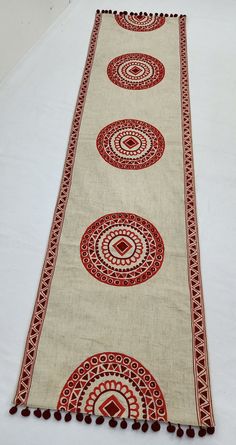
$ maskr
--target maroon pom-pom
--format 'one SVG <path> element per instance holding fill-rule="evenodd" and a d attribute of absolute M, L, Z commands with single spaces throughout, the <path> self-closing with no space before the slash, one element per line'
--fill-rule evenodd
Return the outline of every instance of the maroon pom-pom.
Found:
<path fill-rule="evenodd" d="M 117 13 L 117 11 L 113 11 L 113 14 L 116 15 Z"/>
<path fill-rule="evenodd" d="M 180 424 L 178 424 L 178 428 L 176 432 L 177 437 L 182 437 L 184 433 L 183 429 L 180 427 Z"/>
<path fill-rule="evenodd" d="M 12 406 L 9 411 L 10 414 L 13 415 L 17 412 L 17 406 L 15 405 L 16 406 Z"/>
<path fill-rule="evenodd" d="M 142 426 L 142 430 L 143 432 L 147 432 L 149 427 L 147 422 L 146 419 Z"/>
<path fill-rule="evenodd" d="M 160 13 L 160 17 L 163 17 L 165 15 L 162 13 Z"/>
<path fill-rule="evenodd" d="M 28 407 L 24 408 L 21 412 L 21 415 L 25 417 L 28 417 L 30 415 L 30 411 Z"/>
<path fill-rule="evenodd" d="M 176 428 L 175 427 L 174 425 L 169 422 L 168 421 L 167 431 L 170 433 L 174 433 Z"/>
<path fill-rule="evenodd" d="M 170 15 L 168 14 L 166 12 L 165 17 L 168 17 Z"/>
<path fill-rule="evenodd" d="M 51 417 L 51 414 L 50 409 L 48 409 L 44 411 L 43 414 L 42 413 L 44 419 L 47 420 Z"/>
<path fill-rule="evenodd" d="M 83 420 L 83 414 L 79 412 L 77 412 L 76 417 L 77 421 L 82 422 Z"/>
<path fill-rule="evenodd" d="M 132 429 L 135 430 L 139 430 L 141 426 L 140 423 L 141 422 L 139 422 L 135 419 L 133 424 L 132 425 Z"/>
<path fill-rule="evenodd" d="M 100 10 L 98 8 L 96 12 L 97 12 L 98 15 L 100 12 Z"/>
<path fill-rule="evenodd" d="M 174 17 L 178 17 L 178 14 L 174 14 Z"/>
<path fill-rule="evenodd" d="M 40 409 L 38 407 L 36 410 L 35 409 L 33 413 L 35 417 L 40 418 L 41 418 L 41 416 L 42 414 Z"/>
<path fill-rule="evenodd" d="M 117 425 L 117 421 L 113 418 L 112 417 L 109 421 L 109 425 L 111 428 L 115 428 Z"/>
<path fill-rule="evenodd" d="M 103 424 L 104 420 L 104 417 L 102 416 L 100 416 L 96 418 L 96 424 L 99 425 Z"/>
<path fill-rule="evenodd" d="M 54 414 L 54 418 L 58 421 L 60 421 L 62 417 L 61 414 L 62 413 L 58 410 L 59 411 L 55 411 Z"/>
<path fill-rule="evenodd" d="M 64 421 L 67 422 L 71 421 L 72 417 L 70 412 L 67 412 L 64 418 Z"/>
<path fill-rule="evenodd" d="M 207 433 L 211 435 L 214 434 L 215 431 L 215 427 L 207 427 Z"/>
<path fill-rule="evenodd" d="M 120 426 L 122 429 L 126 429 L 127 427 L 127 421 L 124 419 L 123 418 L 120 424 Z"/>
<path fill-rule="evenodd" d="M 207 431 L 206 430 L 205 428 L 200 427 L 199 432 L 198 433 L 199 437 L 204 437 L 205 436 Z"/>
<path fill-rule="evenodd" d="M 193 438 L 195 436 L 195 432 L 193 428 L 192 428 L 190 425 L 186 431 L 187 436 L 191 438 Z"/>
<path fill-rule="evenodd" d="M 92 420 L 90 414 L 89 414 L 84 417 L 84 421 L 88 424 L 91 424 L 92 422 Z"/>
<path fill-rule="evenodd" d="M 153 422 L 151 426 L 151 429 L 155 432 L 159 431 L 160 429 L 160 424 L 158 420 L 157 420 Z"/>

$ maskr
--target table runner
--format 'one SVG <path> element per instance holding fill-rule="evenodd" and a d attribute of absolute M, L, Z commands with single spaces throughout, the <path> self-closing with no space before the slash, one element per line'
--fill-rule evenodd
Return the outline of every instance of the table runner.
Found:
<path fill-rule="evenodd" d="M 27 339 L 17 390 L 10 413 L 15 414 L 18 405 L 24 405 L 21 414 L 28 417 L 31 406 L 36 417 L 50 418 L 53 409 L 55 419 L 70 421 L 74 412 L 78 421 L 92 422 L 93 414 L 98 425 L 108 416 L 110 427 L 127 428 L 127 419 L 133 419 L 132 429 L 146 432 L 150 426 L 153 431 L 160 430 L 160 422 L 167 422 L 167 431 L 181 437 L 184 433 L 183 425 L 187 425 L 186 433 L 190 438 L 195 435 L 194 425 L 199 427 L 199 437 L 215 431 L 210 389 L 204 309 L 199 256 L 189 98 L 185 16 L 104 11 L 97 11 L 81 85 L 75 110 L 62 178 L 35 305 Z"/>

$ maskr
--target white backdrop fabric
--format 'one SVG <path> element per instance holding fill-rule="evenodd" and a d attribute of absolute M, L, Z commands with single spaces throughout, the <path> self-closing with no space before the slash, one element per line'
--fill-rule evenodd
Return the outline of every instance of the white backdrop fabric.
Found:
<path fill-rule="evenodd" d="M 26 419 L 18 415 L 11 417 L 8 412 L 17 382 L 27 333 L 35 299 L 61 176 L 73 112 L 80 82 L 96 8 L 138 11 L 184 13 L 188 15 L 187 27 L 194 152 L 202 270 L 204 290 L 213 399 L 216 422 L 216 432 L 214 436 L 183 440 L 218 445 L 235 443 L 236 427 L 236 346 L 235 315 L 236 311 L 235 282 L 236 156 L 235 152 L 236 142 L 235 108 L 236 98 L 236 67 L 235 50 L 236 30 L 235 23 L 236 5 L 234 0 L 206 0 L 201 4 L 193 0 L 128 0 L 88 0 L 76 0 L 70 6 L 0 86 L 0 241 L 1 256 L 0 271 L 1 275 L 0 354 L 0 421 L 1 441 L 5 445 L 79 444 L 119 444 L 139 445 L 160 443 L 166 445 L 178 441 L 176 437 L 165 432 L 165 425 L 160 433 L 124 431 L 103 426 L 80 424 L 75 421 L 69 423 L 39 420 L 32 416 Z"/>

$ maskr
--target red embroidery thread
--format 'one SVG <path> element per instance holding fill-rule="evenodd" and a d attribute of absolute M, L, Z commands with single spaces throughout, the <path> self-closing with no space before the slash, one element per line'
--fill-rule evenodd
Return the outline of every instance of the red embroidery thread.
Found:
<path fill-rule="evenodd" d="M 93 222 L 86 230 L 81 240 L 80 248 L 81 260 L 84 266 L 92 276 L 103 283 L 115 286 L 133 286 L 145 282 L 158 272 L 162 265 L 164 257 L 164 243 L 159 233 L 153 224 L 141 217 L 130 213 L 115 213 L 105 215 Z"/>
<path fill-rule="evenodd" d="M 133 90 L 140 90 L 152 87 L 156 85 L 164 78 L 165 72 L 164 65 L 157 59 L 149 55 L 140 53 L 128 53 L 117 57 L 110 61 L 107 68 L 107 74 L 110 80 L 116 85 L 122 88 Z"/>
<path fill-rule="evenodd" d="M 119 25 L 127 30 L 131 31 L 142 32 L 153 31 L 159 28 L 164 25 L 165 21 L 165 17 L 160 17 L 153 15 L 154 16 L 146 15 L 128 15 L 130 14 L 123 15 L 115 14 L 115 19 L 116 21 Z"/>
<path fill-rule="evenodd" d="M 164 138 L 157 128 L 146 122 L 134 119 L 124 119 L 118 121 L 112 122 L 101 130 L 97 138 L 97 148 L 100 154 L 106 162 L 117 168 L 133 170 L 139 170 L 150 166 L 159 161 L 163 154 L 165 147 L 165 143 Z"/>
<path fill-rule="evenodd" d="M 114 352 L 104 352 L 93 355 L 80 364 L 70 376 L 62 390 L 58 402 L 57 409 L 60 409 L 72 412 L 84 412 L 88 414 L 98 414 L 113 417 L 121 417 L 139 419 L 160 420 L 167 421 L 167 413 L 165 401 L 163 395 L 159 386 L 152 374 L 137 360 L 125 354 Z"/>
<path fill-rule="evenodd" d="M 211 398 L 208 364 L 206 332 L 204 309 L 203 294 L 201 278 L 199 245 L 196 208 L 196 202 L 194 176 L 194 170 L 192 146 L 190 106 L 188 76 L 187 48 L 186 35 L 186 17 L 179 17 L 179 24 L 180 48 L 181 86 L 182 110 L 183 145 L 184 161 L 185 188 L 186 226 L 186 230 L 188 257 L 188 263 L 189 283 L 191 303 L 192 329 L 193 337 L 193 355 L 196 397 L 197 411 L 199 424 L 203 426 L 214 426 L 214 421 Z"/>

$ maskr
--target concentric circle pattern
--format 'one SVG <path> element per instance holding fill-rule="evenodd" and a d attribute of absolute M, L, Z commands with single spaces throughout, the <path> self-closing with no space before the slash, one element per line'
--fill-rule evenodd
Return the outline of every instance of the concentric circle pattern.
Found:
<path fill-rule="evenodd" d="M 116 121 L 108 125 L 101 130 L 97 138 L 97 149 L 104 160 L 113 166 L 122 169 L 136 170 L 148 167 L 159 161 L 163 154 L 165 146 L 164 138 L 157 128 L 143 121 L 132 119 L 126 119 L 122 120 Z"/>
<path fill-rule="evenodd" d="M 164 25 L 165 21 L 165 17 L 160 17 L 153 15 L 154 16 L 146 15 L 148 16 L 140 15 L 122 15 L 116 14 L 115 17 L 117 23 L 122 27 L 128 30 L 132 31 L 141 32 L 152 31 L 157 29 Z"/>
<path fill-rule="evenodd" d="M 122 88 L 134 90 L 140 90 L 152 87 L 159 83 L 164 78 L 165 72 L 164 65 L 157 59 L 149 55 L 140 53 L 129 53 L 117 57 L 110 61 L 107 68 L 107 74 L 110 80 L 116 85 Z"/>
<path fill-rule="evenodd" d="M 162 264 L 164 257 L 164 245 L 161 236 L 153 224 L 141 217 L 131 213 L 114 213 L 105 215 L 97 220 L 87 228 L 81 240 L 80 251 L 82 263 L 90 274 L 98 280 L 104 283 L 115 286 L 133 286 L 144 282 L 149 279 L 158 272 Z"/>
<path fill-rule="evenodd" d="M 139 361 L 132 357 L 118 352 L 101 352 L 85 359 L 74 371 L 68 379 L 61 392 L 56 409 L 73 412 L 79 412 L 104 416 L 125 418 L 158 420 L 167 421 L 167 410 L 164 396 L 158 383 L 154 377 Z"/>

